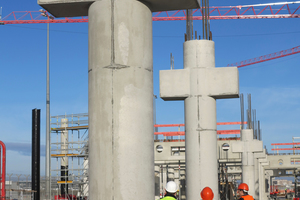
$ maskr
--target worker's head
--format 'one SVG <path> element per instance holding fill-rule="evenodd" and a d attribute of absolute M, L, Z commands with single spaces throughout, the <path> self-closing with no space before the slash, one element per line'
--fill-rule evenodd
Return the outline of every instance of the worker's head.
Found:
<path fill-rule="evenodd" d="M 211 188 L 209 187 L 205 187 L 201 192 L 200 194 L 202 199 L 205 200 L 212 200 L 214 196 L 214 194 Z"/>
<path fill-rule="evenodd" d="M 241 183 L 238 187 L 237 194 L 240 196 L 247 195 L 249 190 L 249 188 L 247 184 L 245 183 Z"/>
<path fill-rule="evenodd" d="M 167 193 L 174 194 L 174 196 L 177 191 L 177 185 L 174 181 L 170 181 L 168 182 L 167 183 L 165 189 Z"/>

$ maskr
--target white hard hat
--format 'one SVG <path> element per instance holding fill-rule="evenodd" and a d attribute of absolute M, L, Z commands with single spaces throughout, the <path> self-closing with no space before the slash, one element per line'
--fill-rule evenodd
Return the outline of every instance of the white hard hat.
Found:
<path fill-rule="evenodd" d="M 173 181 L 169 181 L 166 185 L 165 189 L 166 189 L 167 192 L 172 193 L 176 193 L 177 189 L 177 184 Z"/>

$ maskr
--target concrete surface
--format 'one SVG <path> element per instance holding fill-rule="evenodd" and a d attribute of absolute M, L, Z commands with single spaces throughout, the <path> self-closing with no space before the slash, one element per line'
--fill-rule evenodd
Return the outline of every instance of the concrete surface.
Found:
<path fill-rule="evenodd" d="M 153 117 L 153 92 L 152 49 L 152 14 L 148 7 L 136 0 L 103 0 L 94 2 L 89 9 L 89 129 L 89 198 L 94 200 L 107 199 L 116 199 L 120 200 L 131 199 L 154 199 L 154 186 Z"/>
<path fill-rule="evenodd" d="M 38 0 L 38 4 L 51 13 L 53 16 L 58 17 L 67 17 L 84 16 L 88 16 L 88 12 L 89 6 L 94 2 L 101 1 L 103 0 Z M 151 11 L 154 12 L 162 11 L 177 10 L 192 9 L 199 8 L 200 3 L 197 2 L 200 0 L 138 0 L 148 6 Z M 117 0 L 110 0 L 112 1 L 116 1 L 117 3 Z"/>
<path fill-rule="evenodd" d="M 186 152 L 186 195 L 187 199 L 198 199 L 201 191 L 204 187 L 210 187 L 215 194 L 214 199 L 218 199 L 218 174 L 217 151 L 216 114 L 216 99 L 229 98 L 238 97 L 239 93 L 238 78 L 238 73 L 237 68 L 215 68 L 215 49 L 213 41 L 205 40 L 191 40 L 184 43 L 184 70 L 170 70 L 160 71 L 160 97 L 165 100 L 185 100 L 185 112 Z"/>
<path fill-rule="evenodd" d="M 155 160 L 156 161 L 179 161 L 179 160 L 184 162 L 185 160 L 185 143 L 183 142 L 155 142 L 154 150 Z M 158 152 L 156 149 L 158 145 L 159 146 L 163 147 L 163 150 Z"/>
<path fill-rule="evenodd" d="M 191 85 L 197 85 L 197 91 L 203 95 L 212 97 L 215 99 L 238 98 L 238 93 L 239 89 L 238 82 L 238 69 L 235 67 L 230 67 L 226 68 L 216 68 L 212 69 L 208 68 L 190 69 L 168 70 L 160 70 L 160 92 L 162 99 L 166 100 L 183 100 L 189 96 L 192 89 Z M 206 84 L 196 84 L 197 79 Z"/>
<path fill-rule="evenodd" d="M 249 187 L 249 194 L 253 196 L 255 196 L 255 178 L 254 157 L 254 153 L 264 152 L 263 151 L 263 145 L 262 141 L 254 140 L 253 137 L 253 129 L 245 129 L 241 130 L 241 135 L 242 141 L 237 141 L 233 143 L 233 147 L 232 151 L 235 152 L 241 152 L 242 154 L 242 172 L 243 170 L 242 177 L 242 182 L 247 183 Z"/>
<path fill-rule="evenodd" d="M 260 194 L 263 194 L 264 192 L 265 185 L 264 176 L 265 173 L 263 165 L 264 166 L 269 164 L 269 162 L 267 160 L 267 156 L 266 151 L 264 148 L 262 152 L 260 152 L 254 153 L 254 171 L 255 169 L 254 178 L 254 188 L 254 199 L 262 199 L 262 195 L 260 198 Z"/>
<path fill-rule="evenodd" d="M 268 167 L 268 169 L 279 169 L 277 168 L 285 169 L 296 168 L 300 168 L 300 156 L 299 154 L 297 155 L 272 155 L 268 156 L 268 159 L 270 163 Z"/>

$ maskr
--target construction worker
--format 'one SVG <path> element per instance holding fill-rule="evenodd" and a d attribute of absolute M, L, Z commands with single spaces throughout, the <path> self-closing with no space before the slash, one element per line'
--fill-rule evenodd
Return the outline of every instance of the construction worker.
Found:
<path fill-rule="evenodd" d="M 165 193 L 164 198 L 161 199 L 163 200 L 176 200 L 177 184 L 173 181 L 169 181 L 166 185 L 165 189 Z"/>
<path fill-rule="evenodd" d="M 202 199 L 203 200 L 213 200 L 214 194 L 211 188 L 209 187 L 205 187 L 201 192 L 200 194 Z"/>
<path fill-rule="evenodd" d="M 250 195 L 248 194 L 249 188 L 247 184 L 246 183 L 242 183 L 238 186 L 237 195 L 240 198 L 237 200 L 254 200 L 254 198 Z"/>

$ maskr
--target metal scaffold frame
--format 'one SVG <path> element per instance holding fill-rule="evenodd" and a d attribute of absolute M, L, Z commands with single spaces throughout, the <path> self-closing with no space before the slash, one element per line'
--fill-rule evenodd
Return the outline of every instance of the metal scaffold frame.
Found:
<path fill-rule="evenodd" d="M 84 199 L 88 198 L 88 150 L 88 113 L 82 113 L 80 114 L 61 115 L 55 116 L 51 116 L 51 153 L 52 163 L 55 159 L 55 163 L 52 164 L 52 168 L 55 164 L 55 169 L 51 169 L 53 179 L 55 175 L 56 184 L 52 184 L 52 191 L 55 190 L 55 194 L 51 194 L 57 199 L 77 199 L 77 197 Z"/>

